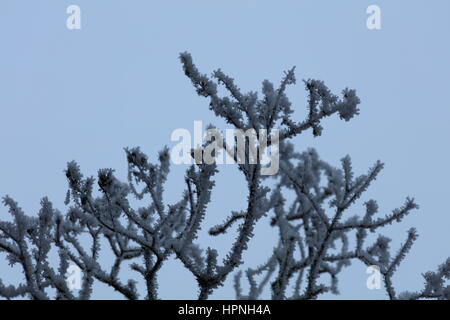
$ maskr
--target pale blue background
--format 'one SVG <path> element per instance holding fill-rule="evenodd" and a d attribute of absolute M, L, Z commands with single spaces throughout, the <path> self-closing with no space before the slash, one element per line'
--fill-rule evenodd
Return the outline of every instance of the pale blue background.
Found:
<path fill-rule="evenodd" d="M 170 135 L 175 128 L 193 129 L 194 119 L 221 125 L 207 108 L 207 100 L 197 97 L 190 83 L 183 74 L 177 56 L 182 50 L 191 52 L 200 69 L 208 73 L 219 67 L 236 79 L 244 90 L 259 90 L 261 81 L 266 78 L 278 83 L 283 71 L 296 64 L 298 78 L 316 78 L 324 80 L 335 93 L 347 86 L 357 89 L 362 101 L 360 116 L 348 123 L 334 119 L 326 121 L 324 135 L 314 140 L 309 133 L 294 140 L 298 151 L 313 145 L 325 160 L 338 166 L 340 158 L 348 153 L 353 157 L 355 170 L 362 174 L 377 158 L 386 162 L 386 169 L 353 211 L 359 212 L 362 201 L 372 198 L 379 200 L 381 212 L 386 213 L 403 202 L 407 195 L 415 196 L 422 207 L 399 226 L 387 228 L 385 234 L 393 236 L 394 249 L 404 240 L 409 226 L 416 226 L 421 235 L 394 280 L 399 291 L 418 289 L 422 284 L 421 273 L 433 269 L 449 255 L 450 197 L 450 151 L 449 58 L 450 2 L 446 0 L 418 1 L 405 0 L 281 1 L 242 0 L 128 1 L 85 0 L 59 1 L 45 0 L 35 1 L 1 0 L 0 9 L 0 195 L 8 194 L 15 198 L 28 213 L 35 214 L 42 196 L 47 195 L 62 209 L 66 185 L 63 170 L 67 161 L 76 159 L 86 174 L 94 174 L 98 168 L 114 167 L 120 177 L 125 177 L 126 161 L 122 147 L 139 146 L 152 157 L 165 145 L 171 146 Z M 246 194 L 243 180 L 234 168 L 226 167 L 217 178 L 217 185 L 207 223 L 212 224 L 222 221 L 230 210 L 242 208 Z M 188 298 L 194 295 L 193 279 L 174 261 L 161 272 L 161 298 Z M 384 298 L 384 292 L 367 290 L 365 267 L 357 262 L 341 275 L 341 298 Z M 247 265 L 254 266 L 263 261 L 273 248 L 276 233 L 262 222 L 246 256 Z M 181 192 L 184 167 L 177 166 L 170 175 L 165 195 L 169 203 L 176 202 Z M 78 4 L 82 11 L 82 30 L 70 31 L 65 28 L 66 9 L 69 4 Z M 375 3 L 382 8 L 382 31 L 369 31 L 366 27 L 366 7 Z M 300 82 L 289 90 L 299 120 L 304 115 L 305 93 Z M 0 261 L 1 276 L 12 282 L 19 275 L 11 271 L 4 261 Z M 214 298 L 234 298 L 232 287 L 229 283 L 214 294 Z M 110 290 L 98 285 L 95 298 L 117 298 Z M 229 246 L 230 237 L 216 239 L 212 244 L 223 251 Z M 6 209 L 1 207 L 1 216 L 6 217 Z"/>

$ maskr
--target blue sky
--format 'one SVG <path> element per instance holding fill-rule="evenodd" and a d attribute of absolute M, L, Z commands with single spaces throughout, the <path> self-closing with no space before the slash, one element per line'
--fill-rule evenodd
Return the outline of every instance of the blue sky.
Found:
<path fill-rule="evenodd" d="M 385 234 L 393 237 L 394 248 L 404 241 L 408 227 L 415 226 L 421 235 L 394 280 L 399 291 L 417 289 L 422 285 L 421 273 L 433 269 L 450 255 L 449 244 L 450 211 L 448 207 L 450 171 L 449 127 L 450 107 L 446 94 L 450 91 L 449 0 L 396 0 L 291 1 L 237 0 L 221 1 L 191 0 L 183 1 L 103 0 L 39 1 L 3 0 L 0 4 L 0 139 L 0 195 L 10 194 L 31 215 L 37 211 L 40 198 L 46 195 L 62 210 L 66 187 L 63 169 L 68 161 L 76 159 L 86 174 L 95 174 L 98 168 L 115 167 L 119 176 L 125 177 L 126 163 L 123 147 L 140 146 L 149 155 L 154 156 L 165 145 L 171 146 L 170 133 L 177 128 L 193 129 L 194 120 L 221 125 L 207 108 L 207 101 L 198 97 L 183 73 L 177 56 L 181 51 L 190 51 L 200 69 L 205 73 L 220 68 L 234 78 L 244 91 L 259 90 L 263 79 L 279 82 L 284 71 L 295 65 L 298 79 L 321 78 L 336 94 L 345 87 L 356 88 L 361 100 L 361 115 L 348 123 L 334 119 L 326 120 L 323 136 L 314 140 L 310 133 L 294 139 L 297 150 L 315 147 L 323 159 L 335 165 L 348 153 L 352 156 L 356 172 L 363 173 L 379 158 L 387 167 L 355 209 L 355 214 L 364 200 L 377 199 L 383 214 L 402 204 L 405 196 L 414 196 L 421 207 L 399 226 L 386 228 Z M 245 204 L 245 185 L 236 170 L 227 166 L 218 177 L 210 215 L 206 222 L 212 224 L 222 221 L 228 213 Z M 340 298 L 382 298 L 384 293 L 367 289 L 365 267 L 356 263 L 342 275 Z M 168 298 L 187 298 L 193 295 L 192 281 L 173 261 L 161 273 L 161 296 Z M 261 226 L 259 231 L 272 236 L 256 236 L 246 257 L 249 267 L 261 263 L 274 244 L 275 234 Z M 180 182 L 186 167 L 175 166 L 165 191 L 168 203 L 176 202 L 181 192 Z M 382 30 L 369 31 L 366 26 L 366 8 L 372 4 L 380 5 L 382 15 Z M 299 120 L 304 115 L 306 95 L 300 82 L 288 91 Z M 72 4 L 80 5 L 82 29 L 69 31 L 66 27 L 66 8 Z M 217 298 L 234 298 L 232 287 L 228 284 L 213 295 Z M 115 298 L 108 289 L 99 286 L 98 297 Z M 229 240 L 222 238 L 212 242 L 219 248 L 227 248 Z M 1 271 L 9 272 L 6 263 L 0 262 Z"/>

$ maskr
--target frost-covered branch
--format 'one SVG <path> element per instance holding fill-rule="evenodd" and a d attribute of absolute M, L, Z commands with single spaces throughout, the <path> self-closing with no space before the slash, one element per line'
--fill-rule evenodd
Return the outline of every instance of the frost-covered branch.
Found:
<path fill-rule="evenodd" d="M 419 292 L 397 294 L 392 279 L 417 238 L 415 228 L 410 229 L 406 239 L 395 254 L 391 253 L 389 238 L 379 233 L 381 228 L 404 219 L 419 207 L 412 198 L 407 198 L 404 204 L 387 215 L 378 217 L 378 203 L 373 200 L 366 201 L 361 215 L 348 216 L 350 207 L 360 207 L 359 202 L 382 170 L 383 164 L 379 161 L 365 174 L 355 177 L 350 157 L 343 157 L 340 168 L 335 168 L 321 159 L 313 148 L 299 154 L 288 140 L 310 129 L 315 137 L 322 134 L 322 120 L 335 114 L 347 122 L 358 114 L 360 101 L 354 90 L 344 89 L 341 96 L 333 94 L 321 80 L 304 80 L 308 96 L 306 105 L 307 117 L 301 121 L 293 120 L 292 105 L 286 94 L 287 88 L 296 83 L 295 68 L 288 70 L 277 87 L 267 80 L 263 81 L 261 97 L 255 92 L 243 93 L 234 80 L 219 69 L 208 76 L 199 72 L 189 53 L 181 53 L 180 58 L 184 72 L 200 96 L 208 98 L 210 110 L 238 130 L 267 130 L 268 146 L 272 145 L 271 132 L 279 130 L 280 172 L 271 179 L 261 174 L 262 164 L 246 161 L 236 164 L 244 177 L 247 188 L 247 197 L 244 209 L 230 212 L 228 217 L 218 219 L 215 227 L 209 229 L 210 236 L 226 237 L 231 229 L 236 230 L 236 238 L 231 241 L 229 250 L 219 262 L 219 252 L 211 247 L 204 248 L 197 240 L 202 229 L 216 181 L 217 165 L 198 161 L 197 156 L 203 155 L 211 142 L 191 151 L 196 163 L 188 168 L 182 181 L 185 190 L 176 203 L 166 203 L 164 187 L 170 171 L 169 149 L 165 147 L 153 161 L 138 148 L 125 148 L 129 179 L 122 183 L 112 169 L 100 169 L 96 177 L 84 177 L 77 163 L 69 162 L 65 172 L 68 183 L 65 213 L 56 210 L 47 198 L 42 199 L 41 208 L 35 216 L 27 216 L 13 199 L 7 196 L 2 201 L 12 217 L 0 223 L 0 253 L 6 255 L 8 265 L 20 267 L 24 277 L 19 284 L 6 284 L 0 279 L 0 296 L 7 299 L 26 297 L 32 299 L 92 299 L 95 282 L 103 283 L 127 299 L 158 299 L 158 275 L 170 256 L 178 259 L 197 281 L 199 299 L 206 299 L 236 271 L 234 282 L 237 299 L 259 299 L 268 287 L 273 299 L 315 299 L 325 292 L 338 294 L 339 274 L 355 259 L 369 266 L 378 266 L 389 299 L 449 299 L 450 259 L 436 270 L 425 274 L 425 288 Z M 249 247 L 255 228 L 267 216 L 272 227 L 277 228 L 279 239 L 264 264 L 244 271 L 250 290 L 244 295 L 241 284 L 243 272 L 239 268 L 244 262 L 244 254 L 248 249 L 261 251 L 260 247 Z M 74 291 L 67 281 L 67 271 L 72 264 L 81 270 L 81 287 Z M 128 269 L 145 284 L 145 293 L 139 292 L 136 280 L 123 273 Z M 246 147 L 243 154 L 234 157 L 249 160 L 252 155 Z M 369 231 L 379 235 L 373 242 L 368 240 Z M 218 86 L 223 86 L 228 94 L 220 96 Z M 99 256 L 110 258 L 109 267 Z"/>
<path fill-rule="evenodd" d="M 404 205 L 384 217 L 374 217 L 378 211 L 378 204 L 372 199 L 365 203 L 365 212 L 361 217 L 355 216 L 344 219 L 347 209 L 359 199 L 378 175 L 383 165 L 379 162 L 366 174 L 355 178 L 351 166 L 351 162 L 348 156 L 342 160 L 342 169 L 333 168 L 319 159 L 317 153 L 312 149 L 301 154 L 293 152 L 292 146 L 284 145 L 285 152 L 277 186 L 272 193 L 279 199 L 274 210 L 273 226 L 277 226 L 280 231 L 280 241 L 271 258 L 277 262 L 278 275 L 272 279 L 272 299 L 314 299 L 326 292 L 338 293 L 338 277 L 340 272 L 354 260 L 358 260 L 369 266 L 378 266 L 384 279 L 386 293 L 390 299 L 408 299 L 431 298 L 445 299 L 449 291 L 444 282 L 449 276 L 445 264 L 441 266 L 438 273 L 426 273 L 427 288 L 431 288 L 430 284 L 433 278 L 435 290 L 425 289 L 423 292 L 396 294 L 392 280 L 394 274 L 418 237 L 415 228 L 410 229 L 407 239 L 392 258 L 389 247 L 390 239 L 382 235 L 372 244 L 365 247 L 368 231 L 374 232 L 391 223 L 401 221 L 414 210 L 419 208 L 412 198 L 407 198 Z M 282 190 L 292 190 L 296 196 L 289 208 L 285 208 L 286 199 L 282 195 Z M 240 281 L 240 275 L 235 280 L 235 287 L 238 298 L 258 298 L 252 295 L 243 296 Z M 349 237 L 356 237 L 355 249 L 350 249 Z M 253 278 L 248 280 L 252 288 L 257 286 Z M 291 288 L 292 292 L 290 296 L 286 293 L 286 288 Z M 299 287 L 305 282 L 302 294 Z M 325 281 L 324 275 L 328 275 L 329 282 Z M 275 272 L 271 268 L 271 275 Z"/>

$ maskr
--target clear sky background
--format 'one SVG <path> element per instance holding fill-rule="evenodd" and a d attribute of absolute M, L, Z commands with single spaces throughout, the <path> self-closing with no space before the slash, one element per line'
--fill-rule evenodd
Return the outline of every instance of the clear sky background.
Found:
<path fill-rule="evenodd" d="M 363 202 L 371 198 L 378 199 L 382 215 L 402 204 L 406 196 L 414 196 L 421 207 L 399 226 L 385 229 L 384 234 L 393 237 L 392 245 L 395 249 L 405 240 L 408 227 L 416 226 L 420 237 L 394 279 L 398 291 L 420 289 L 423 282 L 420 274 L 434 269 L 450 255 L 449 243 L 450 211 L 448 204 L 450 173 L 450 104 L 447 96 L 450 91 L 449 0 L 420 0 L 265 1 L 261 0 L 109 1 L 103 0 L 39 1 L 1 0 L 0 8 L 0 196 L 8 194 L 17 200 L 27 213 L 36 214 L 40 198 L 46 195 L 62 210 L 67 185 L 63 171 L 68 161 L 76 159 L 86 174 L 95 174 L 98 168 L 115 167 L 119 176 L 125 178 L 126 162 L 123 147 L 139 146 L 153 158 L 164 145 L 173 146 L 169 135 L 177 128 L 193 129 L 194 119 L 224 127 L 208 109 L 207 101 L 197 96 L 189 81 L 183 74 L 178 58 L 180 52 L 189 50 L 201 71 L 208 73 L 220 67 L 246 91 L 259 90 L 262 80 L 267 79 L 278 83 L 286 69 L 297 65 L 297 79 L 315 78 L 323 80 L 336 94 L 346 87 L 355 88 L 362 101 L 361 115 L 348 123 L 335 119 L 325 120 L 323 136 L 314 140 L 310 133 L 293 139 L 298 151 L 314 146 L 323 159 L 337 166 L 340 158 L 348 154 L 352 156 L 356 173 L 364 173 L 378 158 L 386 163 L 386 168 L 354 209 L 353 213 L 361 212 Z M 217 185 L 206 223 L 211 225 L 222 221 L 230 211 L 243 207 L 246 195 L 243 180 L 235 168 L 226 166 L 217 177 Z M 189 298 L 195 295 L 194 280 L 174 260 L 161 271 L 161 298 Z M 384 291 L 366 289 L 366 268 L 355 262 L 341 277 L 341 298 L 385 298 Z M 261 223 L 245 257 L 247 266 L 255 266 L 267 257 L 275 244 L 276 232 Z M 165 193 L 168 204 L 177 201 L 181 193 L 185 166 L 174 166 Z M 306 94 L 300 81 L 288 90 L 299 120 L 304 115 Z M 382 9 L 382 30 L 369 31 L 366 26 L 366 8 L 373 3 Z M 82 29 L 70 31 L 66 27 L 66 9 L 71 3 L 81 6 Z M 199 239 L 224 251 L 230 244 L 229 235 L 212 241 L 203 236 Z M 20 278 L 1 257 L 0 268 L 3 279 L 16 280 Z M 226 286 L 216 291 L 213 298 L 234 298 L 233 288 L 228 281 Z M 117 298 L 116 294 L 99 284 L 95 298 Z M 7 209 L 0 207 L 0 214 L 5 218 Z"/>

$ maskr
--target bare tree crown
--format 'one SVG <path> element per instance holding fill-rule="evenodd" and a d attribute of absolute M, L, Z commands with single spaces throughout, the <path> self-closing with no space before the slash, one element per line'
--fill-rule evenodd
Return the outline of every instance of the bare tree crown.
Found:
<path fill-rule="evenodd" d="M 153 163 L 139 148 L 125 149 L 128 166 L 128 182 L 122 182 L 116 178 L 112 169 L 99 169 L 97 178 L 84 176 L 76 162 L 69 162 L 65 171 L 68 183 L 65 214 L 57 210 L 47 198 L 42 199 L 38 215 L 27 216 L 10 196 L 3 197 L 3 203 L 9 210 L 13 220 L 0 221 L 0 252 L 6 254 L 8 264 L 22 268 L 24 279 L 19 285 L 5 285 L 0 279 L 0 296 L 9 299 L 20 297 L 35 299 L 91 299 L 94 281 L 102 282 L 128 299 L 158 299 L 158 273 L 170 256 L 176 257 L 193 276 L 198 284 L 198 299 L 206 299 L 236 271 L 234 280 L 237 299 L 258 299 L 269 284 L 273 299 L 315 299 L 325 292 L 338 293 L 338 275 L 353 260 L 359 260 L 368 266 L 377 265 L 383 277 L 387 296 L 391 299 L 418 299 L 423 298 L 450 299 L 450 286 L 445 284 L 450 277 L 450 258 L 435 271 L 424 274 L 425 287 L 417 292 L 397 293 L 391 279 L 417 238 L 416 229 L 410 229 L 403 244 L 393 254 L 390 248 L 391 239 L 381 235 L 372 243 L 368 243 L 368 232 L 375 232 L 389 224 L 400 221 L 419 207 L 412 198 L 407 198 L 402 206 L 385 215 L 379 215 L 377 201 L 366 200 L 361 215 L 349 217 L 346 210 L 361 197 L 384 167 L 378 160 L 364 175 L 355 176 L 349 156 L 344 157 L 338 169 L 322 161 L 314 149 L 298 153 L 288 140 L 310 129 L 315 137 L 322 134 L 321 119 L 336 115 L 347 122 L 358 114 L 360 101 L 355 90 L 344 89 L 340 96 L 333 94 L 321 80 L 305 80 L 304 84 L 308 94 L 306 119 L 299 121 L 292 120 L 293 109 L 285 88 L 296 83 L 295 67 L 287 71 L 278 87 L 265 80 L 262 85 L 262 98 L 255 92 L 243 93 L 231 78 L 218 69 L 210 76 L 200 73 L 189 54 L 181 53 L 180 58 L 184 71 L 199 95 L 208 99 L 210 110 L 236 129 L 276 129 L 280 131 L 280 172 L 272 180 L 260 175 L 260 164 L 236 164 L 247 182 L 248 194 L 245 210 L 231 213 L 224 221 L 208 231 L 211 236 L 222 236 L 237 225 L 237 235 L 223 261 L 218 261 L 218 252 L 212 247 L 202 248 L 196 239 L 204 220 L 215 184 L 214 177 L 219 170 L 216 164 L 197 164 L 190 166 L 185 175 L 183 196 L 177 203 L 167 204 L 164 199 L 164 187 L 170 168 L 169 150 L 164 148 Z M 243 262 L 243 253 L 247 250 L 259 250 L 248 246 L 256 225 L 265 216 L 269 216 L 271 225 L 279 230 L 279 239 L 266 263 L 244 271 L 237 270 Z M 79 267 L 83 274 L 81 290 L 75 293 L 66 283 L 66 272 L 71 263 Z M 137 273 L 145 285 L 145 293 L 138 292 L 135 280 L 125 279 L 121 273 L 122 268 L 128 268 Z M 107 270 L 98 260 L 102 249 L 115 258 L 111 268 Z M 249 291 L 244 294 L 240 284 L 244 273 L 249 284 Z M 130 203 L 132 196 L 147 204 L 135 209 Z M 296 196 L 289 202 L 284 195 L 287 189 Z M 218 86 L 224 86 L 228 93 L 223 97 L 219 95 Z M 107 243 L 107 247 L 101 249 L 101 243 Z"/>

